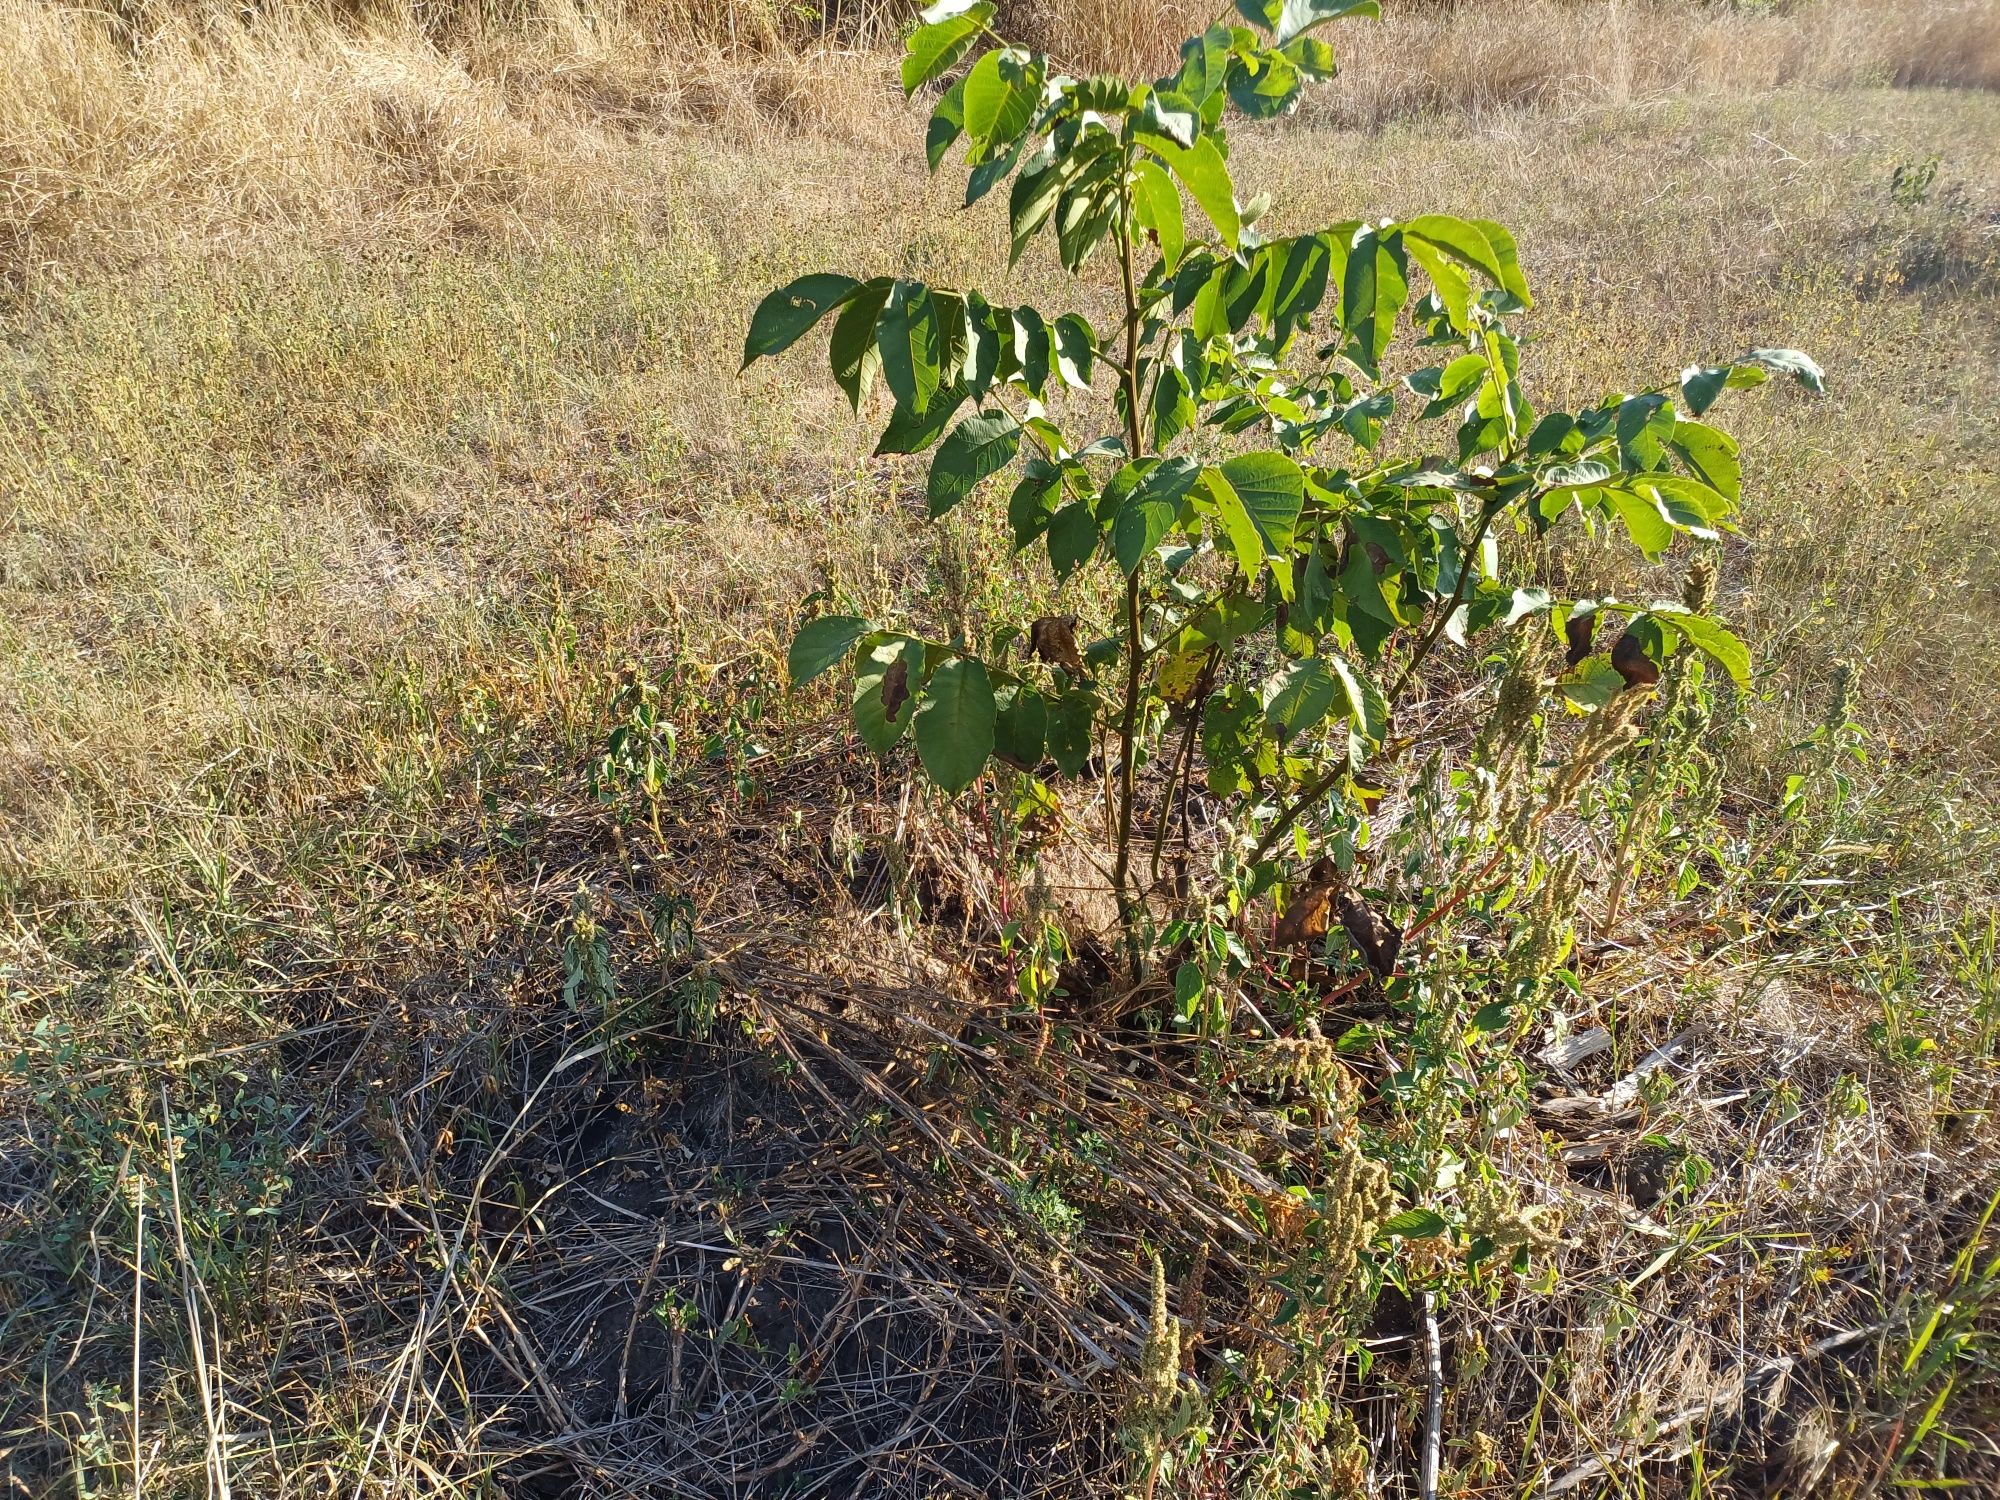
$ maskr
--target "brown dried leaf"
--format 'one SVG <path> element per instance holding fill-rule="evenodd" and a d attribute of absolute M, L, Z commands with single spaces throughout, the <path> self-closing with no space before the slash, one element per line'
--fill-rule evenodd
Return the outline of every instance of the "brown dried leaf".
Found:
<path fill-rule="evenodd" d="M 1628 689 L 1658 683 L 1660 676 L 1659 667 L 1648 658 L 1638 637 L 1629 630 L 1618 639 L 1612 650 L 1611 663 L 1623 678 Z"/>
<path fill-rule="evenodd" d="M 1370 968 L 1379 978 L 1387 979 L 1394 971 L 1402 943 L 1402 933 L 1378 914 L 1359 896 L 1342 889 L 1335 896 L 1343 927 Z"/>
<path fill-rule="evenodd" d="M 1574 667 L 1591 654 L 1596 624 L 1596 614 L 1571 616 L 1565 627 L 1567 646 L 1565 661 L 1567 666 Z"/>
<path fill-rule="evenodd" d="M 1333 882 L 1316 882 L 1306 886 L 1294 895 L 1274 928 L 1274 943 L 1280 947 L 1294 947 L 1316 942 L 1324 937 L 1329 929 L 1331 904 L 1334 888 Z"/>
<path fill-rule="evenodd" d="M 902 708 L 909 699 L 907 662 L 899 656 L 885 671 L 881 685 L 881 702 L 885 717 L 893 723 L 899 716 Z"/>
<path fill-rule="evenodd" d="M 1077 645 L 1075 631 L 1077 616 L 1044 616 L 1035 620 L 1030 626 L 1030 647 L 1032 654 L 1045 662 L 1062 667 L 1074 676 L 1080 678 L 1086 674 Z"/>

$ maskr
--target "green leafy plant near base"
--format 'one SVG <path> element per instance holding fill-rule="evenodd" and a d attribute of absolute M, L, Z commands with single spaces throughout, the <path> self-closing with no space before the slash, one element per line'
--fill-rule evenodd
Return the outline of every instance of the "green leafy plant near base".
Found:
<path fill-rule="evenodd" d="M 1729 530 L 1741 483 L 1737 443 L 1703 417 L 1723 394 L 1785 372 L 1818 390 L 1819 367 L 1795 350 L 1762 350 L 1573 411 L 1539 411 L 1524 382 L 1516 323 L 1533 305 L 1513 236 L 1499 223 L 1432 214 L 1279 233 L 1267 198 L 1240 199 L 1230 171 L 1227 120 L 1280 117 L 1336 69 L 1321 23 L 1377 12 L 1373 0 L 1238 0 L 1243 24 L 1218 24 L 1183 45 L 1179 70 L 1150 83 L 1062 75 L 1048 58 L 995 36 L 989 0 L 942 0 L 909 37 L 901 78 L 908 93 L 949 78 L 926 132 L 931 168 L 965 143 L 968 206 L 1006 187 L 1012 261 L 1052 234 L 1062 267 L 1080 279 L 1098 255 L 1115 263 L 1118 315 L 1109 323 L 907 279 L 811 273 L 765 297 L 751 321 L 744 363 L 779 354 L 825 323 L 832 375 L 859 413 L 880 384 L 894 403 L 877 453 L 929 453 L 928 512 L 939 518 L 1008 475 L 1007 512 L 1016 549 L 1042 548 L 1058 584 L 1086 598 L 1085 575 L 1107 574 L 1121 603 L 1106 620 L 1054 616 L 1006 622 L 987 639 L 927 639 L 898 622 L 829 613 L 804 624 L 788 655 L 794 684 L 851 663 L 854 724 L 882 756 L 910 736 L 926 776 L 952 794 L 1001 764 L 1041 784 L 1101 768 L 1106 781 L 1109 869 L 1132 965 L 1140 967 L 1160 921 L 1157 868 L 1171 829 L 1188 844 L 1186 785 L 1198 775 L 1233 814 L 1238 891 L 1278 881 L 1288 833 L 1302 859 L 1323 822 L 1367 801 L 1372 762 L 1397 748 L 1397 712 L 1438 643 L 1554 629 L 1572 648 L 1563 690 L 1577 712 L 1597 712 L 1683 649 L 1703 653 L 1740 683 L 1751 671 L 1748 650 L 1721 622 L 1678 601 L 1561 600 L 1510 580 L 1506 550 L 1567 523 L 1622 532 L 1646 559 Z M 1153 881 L 1136 868 L 1141 843 L 1152 845 Z"/>

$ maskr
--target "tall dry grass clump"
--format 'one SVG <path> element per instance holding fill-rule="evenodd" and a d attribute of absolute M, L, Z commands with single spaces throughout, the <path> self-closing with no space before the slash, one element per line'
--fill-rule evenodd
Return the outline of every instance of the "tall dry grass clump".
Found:
<path fill-rule="evenodd" d="M 109 12 L 0 0 L 0 277 L 16 283 L 39 267 L 140 257 L 175 239 L 215 247 L 276 230 L 336 243 L 384 238 L 405 249 L 461 235 L 538 235 L 629 216 L 651 138 L 687 124 L 752 138 L 772 129 L 855 141 L 879 138 L 901 108 L 871 47 L 896 35 L 908 10 L 892 0 L 829 0 L 791 8 L 760 0 L 664 0 L 655 4 L 543 0 L 502 11 L 456 3 L 394 10 L 289 0 L 246 14 L 210 3 L 144 4 Z M 1493 0 L 1493 4 L 1389 4 L 1385 23 L 1346 32 L 1343 76 L 1314 103 L 1322 121 L 1367 127 L 1412 117 L 1622 105 L 1663 95 L 1859 84 L 2000 87 L 2000 0 L 1832 0 L 1775 11 L 1664 0 Z M 1186 0 L 1016 0 L 1008 22 L 1078 70 L 1165 68 L 1182 36 L 1209 18 Z"/>
<path fill-rule="evenodd" d="M 1509 110 L 1614 107 L 1673 94 L 1726 94 L 1788 87 L 1921 86 L 2000 87 L 2000 5 L 1991 0 L 1940 0 L 1926 5 L 1877 0 L 1825 0 L 1783 8 L 1693 4 L 1685 0 L 1509 0 L 1478 4 L 1454 2 L 1396 8 L 1382 26 L 1357 28 L 1344 36 L 1343 73 L 1314 103 L 1338 123 L 1371 127 L 1406 118 Z"/>
<path fill-rule="evenodd" d="M 504 22 L 467 18 L 442 31 L 420 14 L 345 17 L 313 5 L 271 7 L 247 24 L 234 12 L 155 9 L 135 20 L 25 0 L 0 0 L 0 276 L 17 281 L 37 268 L 95 260 L 120 261 L 178 239 L 212 248 L 275 229 L 336 243 L 386 236 L 401 250 L 464 234 L 529 235 L 601 221 L 630 204 L 634 178 L 645 170 L 636 139 L 682 122 L 746 132 L 773 129 L 866 134 L 889 91 L 855 57 L 795 51 L 778 35 L 748 27 L 742 7 L 720 6 L 705 20 L 686 8 L 647 13 L 561 2 Z M 728 40 L 727 10 L 746 49 L 680 52 L 682 31 Z"/>
<path fill-rule="evenodd" d="M 555 212 L 555 202 L 525 203 L 538 157 L 576 147 L 539 134 L 512 112 L 497 81 L 472 77 L 463 60 L 432 49 L 412 33 L 370 28 L 349 33 L 315 17 L 272 15 L 253 28 L 187 16 L 129 38 L 112 18 L 20 0 L 0 1 L 0 251 L 16 272 L 55 259 L 117 255 L 169 225 L 215 244 L 256 225 L 330 236 L 385 213 L 418 231 L 487 224 L 513 211 Z"/>
<path fill-rule="evenodd" d="M 1877 7 L 1876 18 L 1881 30 L 1877 45 L 1894 59 L 1891 77 L 1898 86 L 1945 86 L 2000 90 L 2000 4 L 1974 2 L 1940 7 Z"/>
<path fill-rule="evenodd" d="M 1018 0 L 1001 6 L 1006 34 L 1018 37 L 1077 68 L 1136 76 L 1163 73 L 1174 63 L 1181 40 L 1203 29 L 1217 14 L 1216 7 L 1185 0 Z"/>

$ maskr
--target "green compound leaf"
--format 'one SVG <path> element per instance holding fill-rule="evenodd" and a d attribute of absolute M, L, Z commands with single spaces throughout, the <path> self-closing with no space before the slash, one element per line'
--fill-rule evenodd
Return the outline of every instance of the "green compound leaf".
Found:
<path fill-rule="evenodd" d="M 1265 720 L 1279 734 L 1281 742 L 1288 741 L 1318 725 L 1332 709 L 1338 695 L 1337 686 L 1326 662 L 1315 657 L 1295 662 L 1272 677 L 1265 685 L 1263 699 Z"/>
<path fill-rule="evenodd" d="M 1509 237 L 1506 255 L 1497 248 L 1489 231 L 1497 227 L 1444 215 L 1422 215 L 1403 222 L 1402 227 L 1406 237 L 1426 242 L 1461 264 L 1479 271 L 1496 286 L 1513 292 L 1528 304 L 1525 283 L 1519 279 L 1518 263 L 1512 254 L 1513 246 Z"/>
<path fill-rule="evenodd" d="M 1593 711 L 1601 708 L 1617 697 L 1625 688 L 1625 678 L 1612 665 L 1608 653 L 1597 653 L 1586 657 L 1558 682 L 1558 686 L 1568 700 L 1579 708 Z"/>
<path fill-rule="evenodd" d="M 1032 688 L 1011 686 L 1001 690 L 997 697 L 1000 706 L 995 723 L 995 754 L 1020 769 L 1031 771 L 1041 759 L 1045 748 L 1048 719 L 1048 705 L 1043 696 Z"/>
<path fill-rule="evenodd" d="M 1012 311 L 1013 345 L 1019 364 L 1019 381 L 1032 393 L 1039 397 L 1044 393 L 1050 368 L 1052 353 L 1052 339 L 1040 313 L 1031 306 L 1023 305 Z"/>
<path fill-rule="evenodd" d="M 1028 139 L 1022 136 L 1003 149 L 977 163 L 968 175 L 963 206 L 972 207 L 1015 169 Z"/>
<path fill-rule="evenodd" d="M 877 327 L 882 372 L 899 406 L 917 415 L 923 414 L 940 387 L 944 337 L 936 302 L 924 284 L 900 279 L 891 287 Z"/>
<path fill-rule="evenodd" d="M 1016 263 L 1036 233 L 1045 225 L 1055 208 L 1064 186 L 1064 175 L 1058 167 L 1051 165 L 1038 166 L 1032 161 L 1017 177 L 1010 191 L 1009 208 L 1011 239 L 1009 261 L 1010 268 Z"/>
<path fill-rule="evenodd" d="M 1341 322 L 1355 341 L 1351 349 L 1357 362 L 1372 375 L 1391 342 L 1395 318 L 1409 297 L 1404 248 L 1397 230 L 1364 230 L 1356 238 L 1347 259 L 1343 278 Z"/>
<path fill-rule="evenodd" d="M 1681 420 L 1675 423 L 1669 446 L 1695 476 L 1732 503 L 1741 500 L 1741 470 L 1738 445 L 1728 434 L 1701 422 Z"/>
<path fill-rule="evenodd" d="M 1640 495 L 1653 500 L 1672 526 L 1704 540 L 1720 540 L 1716 526 L 1729 514 L 1730 504 L 1722 494 L 1697 479 L 1675 474 L 1650 474 L 1631 481 L 1632 488 Z"/>
<path fill-rule="evenodd" d="M 1087 320 L 1074 312 L 1058 318 L 1052 328 L 1056 373 L 1064 383 L 1081 390 L 1089 390 L 1097 347 L 1094 332 Z"/>
<path fill-rule="evenodd" d="M 1311 28 L 1328 21 L 1353 16 L 1362 16 L 1379 19 L 1380 11 L 1378 0 L 1283 0 L 1276 19 L 1275 40 L 1282 46 Z M 1270 6 L 1266 3 L 1258 8 L 1267 14 Z"/>
<path fill-rule="evenodd" d="M 1691 414 L 1698 417 L 1708 410 L 1726 389 L 1742 389 L 1754 387 L 1769 379 L 1772 372 L 1790 374 L 1814 393 L 1824 392 L 1824 372 L 1815 360 L 1797 349 L 1752 349 L 1739 363 L 1721 366 L 1689 366 L 1680 375 L 1681 392 Z"/>
<path fill-rule="evenodd" d="M 1154 448 L 1164 449 L 1197 421 L 1198 413 L 1190 383 L 1182 371 L 1170 365 L 1162 364 L 1154 390 L 1151 408 Z"/>
<path fill-rule="evenodd" d="M 1329 652 L 1322 657 L 1342 691 L 1344 703 L 1340 710 L 1349 717 L 1351 736 L 1361 751 L 1380 743 L 1387 731 L 1389 713 L 1387 700 L 1375 684 L 1342 656 Z"/>
<path fill-rule="evenodd" d="M 1073 688 L 1049 705 L 1046 727 L 1047 752 L 1066 776 L 1079 775 L 1089 761 L 1092 743 L 1093 714 L 1090 694 L 1080 688 Z"/>
<path fill-rule="evenodd" d="M 1153 160 L 1142 158 L 1134 163 L 1132 178 L 1133 219 L 1141 232 L 1151 237 L 1159 249 L 1165 269 L 1170 272 L 1178 265 L 1185 247 L 1185 225 L 1180 194 L 1165 169 Z"/>
<path fill-rule="evenodd" d="M 1050 523 L 1047 534 L 1047 548 L 1058 583 L 1064 581 L 1092 555 L 1098 544 L 1100 532 L 1090 506 L 1082 501 L 1073 501 L 1056 512 Z"/>
<path fill-rule="evenodd" d="M 1057 219 L 1059 258 L 1065 270 L 1075 273 L 1110 231 L 1118 208 L 1118 197 L 1107 173 L 1105 178 L 1086 185 L 1079 185 L 1064 195 L 1058 206 Z"/>
<path fill-rule="evenodd" d="M 1317 38 L 1300 37 L 1283 46 L 1283 54 L 1309 79 L 1315 82 L 1323 82 L 1333 79 L 1338 71 L 1335 51 L 1331 45 Z"/>
<path fill-rule="evenodd" d="M 836 319 L 828 350 L 836 382 L 847 395 L 852 408 L 858 412 L 869 393 L 882 362 L 876 334 L 879 319 L 894 284 L 891 278 L 883 277 L 869 281 L 855 290 Z"/>
<path fill-rule="evenodd" d="M 1238 248 L 1241 232 L 1241 219 L 1234 200 L 1232 183 L 1226 165 L 1212 137 L 1203 134 L 1192 148 L 1183 147 L 1165 135 L 1146 133 L 1141 136 L 1146 147 L 1162 159 L 1203 209 L 1230 250 Z"/>
<path fill-rule="evenodd" d="M 1217 22 L 1201 35 L 1184 41 L 1180 50 L 1183 65 L 1171 81 L 1171 91 L 1200 108 L 1224 83 L 1232 41 L 1230 28 Z"/>
<path fill-rule="evenodd" d="M 975 400 L 983 400 L 997 376 L 1001 361 L 1003 343 L 1012 344 L 1012 315 L 1005 309 L 993 309 L 976 291 L 967 294 L 965 320 L 966 347 L 961 372 L 968 391 Z"/>
<path fill-rule="evenodd" d="M 801 686 L 817 677 L 848 656 L 855 644 L 869 629 L 868 623 L 858 617 L 832 614 L 810 621 L 799 630 L 788 652 L 787 661 L 788 677 L 794 687 Z"/>
<path fill-rule="evenodd" d="M 1119 509 L 1112 527 L 1112 548 L 1120 567 L 1128 575 L 1135 572 L 1148 554 L 1162 541 L 1172 526 L 1177 510 L 1176 503 L 1141 489 L 1129 497 Z"/>
<path fill-rule="evenodd" d="M 1020 443 L 1020 427 L 1012 415 L 1004 412 L 971 416 L 961 422 L 939 446 L 932 460 L 927 487 L 929 516 L 934 520 L 950 511 L 971 493 L 979 482 L 1012 462 Z"/>
<path fill-rule="evenodd" d="M 1251 791 L 1261 779 L 1275 774 L 1278 765 L 1277 746 L 1265 728 L 1263 710 L 1256 696 L 1240 686 L 1231 685 L 1211 697 L 1205 709 L 1201 728 L 1203 749 L 1208 769 L 1208 785 L 1219 796 Z"/>
<path fill-rule="evenodd" d="M 1824 371 L 1811 357 L 1798 350 L 1785 348 L 1752 349 L 1745 357 L 1746 361 L 1780 373 L 1791 374 L 1803 385 L 1815 393 L 1824 393 Z"/>
<path fill-rule="evenodd" d="M 964 129 L 969 138 L 982 147 L 1013 140 L 1027 129 L 1042 92 L 1042 68 L 1040 60 L 1016 48 L 1000 48 L 985 53 L 966 76 L 964 96 Z"/>
<path fill-rule="evenodd" d="M 1284 332 L 1299 319 L 1315 311 L 1325 296 L 1331 262 L 1330 248 L 1324 238 L 1314 235 L 1297 237 L 1289 246 L 1273 283 L 1269 316 L 1274 328 Z"/>
<path fill-rule="evenodd" d="M 1009 498 L 1008 515 L 1015 551 L 1021 550 L 1040 537 L 1048 528 L 1053 511 L 1053 501 L 1060 487 L 1060 476 L 1055 470 L 1038 471 L 1032 460 L 1026 474 L 1016 485 Z"/>
<path fill-rule="evenodd" d="M 963 132 L 963 79 L 952 85 L 941 98 L 933 113 L 926 132 L 926 151 L 929 168 L 934 172 L 951 146 Z"/>
<path fill-rule="evenodd" d="M 899 403 L 892 412 L 889 424 L 874 450 L 877 455 L 914 453 L 923 451 L 940 438 L 957 410 L 968 397 L 964 386 L 955 386 L 940 392 L 923 412 L 912 411 Z"/>
<path fill-rule="evenodd" d="M 1228 481 L 1265 540 L 1271 554 L 1285 554 L 1291 548 L 1303 502 L 1304 472 L 1298 463 L 1280 452 L 1260 451 L 1229 459 L 1220 466 L 1220 473 Z"/>
<path fill-rule="evenodd" d="M 917 28 L 909 37 L 901 67 L 901 82 L 907 97 L 949 69 L 967 52 L 977 39 L 984 23 L 991 19 L 995 9 L 989 0 L 981 0 L 955 13 Z"/>
<path fill-rule="evenodd" d="M 1711 617 L 1657 606 L 1648 613 L 1675 630 L 1692 645 L 1717 662 L 1739 686 L 1748 687 L 1751 677 L 1751 658 L 1747 647 L 1741 639 Z"/>
<path fill-rule="evenodd" d="M 1517 299 L 1523 307 L 1532 306 L 1532 298 L 1519 264 L 1517 244 L 1511 232 L 1498 222 L 1486 220 L 1470 220 L 1472 224 L 1485 235 L 1498 260 L 1501 287 Z"/>
<path fill-rule="evenodd" d="M 1471 284 L 1463 270 L 1435 246 L 1419 238 L 1406 234 L 1404 244 L 1408 253 L 1428 275 L 1439 301 L 1443 303 L 1453 328 L 1462 331 L 1467 328 L 1471 296 Z"/>
<path fill-rule="evenodd" d="M 1182 147 L 1192 147 L 1198 135 L 1200 124 L 1199 114 L 1191 102 L 1170 92 L 1166 94 L 1150 93 L 1146 98 L 1137 123 L 1139 129 L 1164 135 Z"/>
<path fill-rule="evenodd" d="M 818 273 L 801 277 L 764 297 L 755 311 L 746 340 L 742 365 L 744 369 L 758 358 L 777 354 L 792 345 L 861 285 L 854 278 L 834 273 Z"/>
<path fill-rule="evenodd" d="M 1682 372 L 1680 379 L 1682 395 L 1692 415 L 1699 417 L 1708 410 L 1726 387 L 1731 370 L 1729 366 L 1690 366 Z"/>
<path fill-rule="evenodd" d="M 1225 84 L 1230 99 L 1243 114 L 1252 119 L 1271 119 L 1288 113 L 1296 107 L 1303 93 L 1305 80 L 1297 67 L 1280 51 L 1264 51 L 1255 54 L 1254 62 L 1240 55 L 1233 59 Z"/>
<path fill-rule="evenodd" d="M 1443 1234 L 1449 1228 L 1448 1221 L 1432 1210 L 1414 1208 L 1399 1213 L 1382 1222 L 1378 1233 L 1409 1238 L 1428 1238 Z"/>
<path fill-rule="evenodd" d="M 931 677 L 922 702 L 915 715 L 915 739 L 920 760 L 932 780 L 947 792 L 957 793 L 976 779 L 995 746 L 996 702 L 988 674 L 981 662 L 959 656 L 938 667 Z"/>
<path fill-rule="evenodd" d="M 1218 468 L 1207 468 L 1202 471 L 1203 488 L 1220 521 L 1229 545 L 1245 575 L 1254 578 L 1265 561 L 1265 546 L 1262 534 L 1233 487 Z"/>
<path fill-rule="evenodd" d="M 854 722 L 865 743 L 879 757 L 885 757 L 907 731 L 913 718 L 925 660 L 923 644 L 906 636 L 880 634 L 864 640 L 857 665 L 853 711 Z M 890 714 L 884 698 L 886 684 L 893 689 L 895 713 Z"/>
<path fill-rule="evenodd" d="M 1657 499 L 1622 488 L 1606 488 L 1597 492 L 1622 523 L 1631 539 L 1648 561 L 1657 561 L 1672 544 L 1674 528 L 1661 509 Z"/>

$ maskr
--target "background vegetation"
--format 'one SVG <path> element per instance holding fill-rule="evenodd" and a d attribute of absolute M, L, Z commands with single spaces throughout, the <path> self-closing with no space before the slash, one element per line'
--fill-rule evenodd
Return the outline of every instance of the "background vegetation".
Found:
<path fill-rule="evenodd" d="M 131 7 L 112 15 L 0 0 L 0 411 L 0 1131 L 0 1465 L 32 1493 L 944 1493 L 1102 1493 L 1149 1316 L 1150 1246 L 1219 1204 L 1183 1171 L 1172 1120 L 1215 1105 L 1152 1083 L 1143 1048 L 1055 1076 L 964 1023 L 1003 1010 L 1020 975 L 971 968 L 964 936 L 1003 925 L 981 837 L 854 753 L 828 700 L 784 694 L 786 602 L 836 582 L 860 600 L 975 620 L 1016 575 L 998 515 L 955 515 L 932 546 L 911 541 L 922 474 L 876 459 L 835 392 L 768 365 L 734 376 L 747 314 L 765 287 L 826 266 L 1002 286 L 1000 212 L 926 179 L 886 48 L 905 18 L 887 7 L 205 12 Z M 1468 1493 L 1696 1493 L 1994 1478 L 1995 970 L 1996 586 L 2000 16 L 1991 4 L 1707 6 L 1668 0 L 1408 6 L 1340 37 L 1345 75 L 1298 117 L 1236 138 L 1234 173 L 1311 222 L 1428 209 L 1507 220 L 1534 281 L 1549 405 L 1692 351 L 1791 343 L 1826 365 L 1831 398 L 1740 403 L 1730 419 L 1755 461 L 1720 592 L 1759 664 L 1700 881 L 1653 866 L 1616 931 L 1588 896 L 1569 1031 L 1610 1045 L 1560 1071 L 1521 1048 L 1544 1093 L 1595 1100 L 1584 1132 L 1535 1121 L 1492 1149 L 1513 1192 L 1565 1215 L 1551 1290 L 1496 1278 L 1460 1300 L 1445 1329 L 1449 1481 Z M 1341 1375 L 1379 1486 L 1413 1494 L 1426 1386 L 1421 1334 L 1386 1296 L 1369 1370 Z M 1018 21 L 1079 62 L 1161 67 L 1192 18 L 1170 7 L 1046 5 Z M 1078 1167 L 1077 1119 L 1134 1150 L 1118 1192 Z M 1625 582 L 1608 552 L 1549 559 L 1579 589 Z M 1037 1138 L 997 1152 L 975 1126 L 997 1112 Z M 1055 278 L 1035 259 L 1011 278 L 1027 301 Z M 1459 660 L 1435 684 L 1440 703 L 1478 676 Z M 1249 1415 L 1217 1452 L 1265 1442 Z M 1212 1337 L 1271 1308 L 1222 1308 Z"/>

